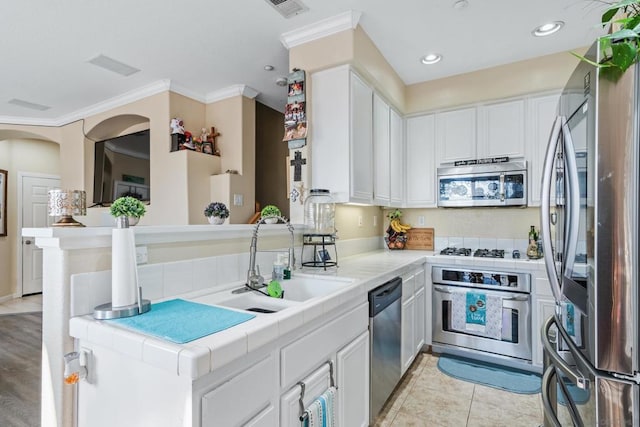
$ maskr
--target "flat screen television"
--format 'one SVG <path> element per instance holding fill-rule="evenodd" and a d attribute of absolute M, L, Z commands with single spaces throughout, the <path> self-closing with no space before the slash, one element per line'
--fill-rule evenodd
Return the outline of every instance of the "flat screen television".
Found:
<path fill-rule="evenodd" d="M 93 204 L 98 205 L 108 205 L 118 198 L 124 196 L 131 196 L 143 201 L 150 201 L 150 130 L 144 130 L 130 134 L 101 141 L 95 143 L 94 182 Z"/>

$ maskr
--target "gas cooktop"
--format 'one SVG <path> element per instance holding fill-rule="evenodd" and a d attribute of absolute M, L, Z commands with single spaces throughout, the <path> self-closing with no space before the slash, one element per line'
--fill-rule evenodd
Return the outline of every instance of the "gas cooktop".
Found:
<path fill-rule="evenodd" d="M 464 248 L 448 247 L 440 251 L 440 255 L 465 256 L 471 256 L 473 252 L 474 257 L 500 258 L 504 258 L 505 251 L 500 249 L 477 249 L 474 251 L 469 248 Z"/>

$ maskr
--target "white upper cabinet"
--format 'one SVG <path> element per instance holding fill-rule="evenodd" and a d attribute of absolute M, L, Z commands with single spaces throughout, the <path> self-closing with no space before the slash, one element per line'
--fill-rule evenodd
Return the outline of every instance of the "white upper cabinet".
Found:
<path fill-rule="evenodd" d="M 432 113 L 428 115 L 407 118 L 406 123 L 406 190 L 405 207 L 436 207 L 436 201 L 435 180 L 436 176 L 435 165 L 435 117 Z"/>
<path fill-rule="evenodd" d="M 390 166 L 389 172 L 390 180 L 390 206 L 395 207 L 402 207 L 404 199 L 405 168 L 404 165 L 404 122 L 401 115 L 391 108 L 390 113 L 390 156 L 389 154 Z"/>
<path fill-rule="evenodd" d="M 560 96 L 556 94 L 532 97 L 528 99 L 527 111 L 528 111 L 526 136 L 527 134 L 527 155 L 529 175 L 528 206 L 539 206 L 541 201 L 540 198 L 543 163 L 550 136 L 552 126 L 555 120 L 557 107 Z"/>
<path fill-rule="evenodd" d="M 525 157 L 525 101 L 521 99 L 479 106 L 478 109 L 478 141 L 477 158 L 489 158 L 505 156 L 512 157 Z"/>
<path fill-rule="evenodd" d="M 311 74 L 311 110 L 310 125 L 312 165 L 311 169 L 312 181 L 309 187 L 329 189 L 335 202 L 351 202 L 371 204 L 373 200 L 373 161 L 372 148 L 373 91 L 346 66 L 341 66 Z"/>
<path fill-rule="evenodd" d="M 388 206 L 390 202 L 390 106 L 377 94 L 373 94 L 373 186 L 374 204 L 382 206 Z"/>
<path fill-rule="evenodd" d="M 476 107 L 470 107 L 436 114 L 435 118 L 436 122 L 436 139 L 437 143 L 436 158 L 436 167 L 443 163 L 450 163 L 461 160 L 476 159 Z"/>

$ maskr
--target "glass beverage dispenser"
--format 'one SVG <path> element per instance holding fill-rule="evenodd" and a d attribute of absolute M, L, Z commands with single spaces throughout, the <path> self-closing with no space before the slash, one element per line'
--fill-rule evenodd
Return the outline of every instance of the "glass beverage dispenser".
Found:
<path fill-rule="evenodd" d="M 324 268 L 337 266 L 337 253 L 335 247 L 336 232 L 335 225 L 335 204 L 330 194 L 330 191 L 326 189 L 311 189 L 304 203 L 304 218 L 305 230 L 303 235 L 302 262 L 302 267 L 320 267 Z M 310 257 L 305 258 L 305 254 L 310 248 L 312 252 Z M 328 252 L 331 247 L 333 253 Z"/>

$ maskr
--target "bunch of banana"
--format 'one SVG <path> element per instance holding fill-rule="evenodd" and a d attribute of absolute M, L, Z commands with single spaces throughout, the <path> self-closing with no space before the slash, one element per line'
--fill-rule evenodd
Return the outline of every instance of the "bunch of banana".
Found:
<path fill-rule="evenodd" d="M 399 218 L 393 218 L 395 219 L 391 219 L 390 224 L 391 228 L 397 233 L 406 233 L 410 228 L 411 230 L 411 226 L 403 224 L 400 222 Z"/>

